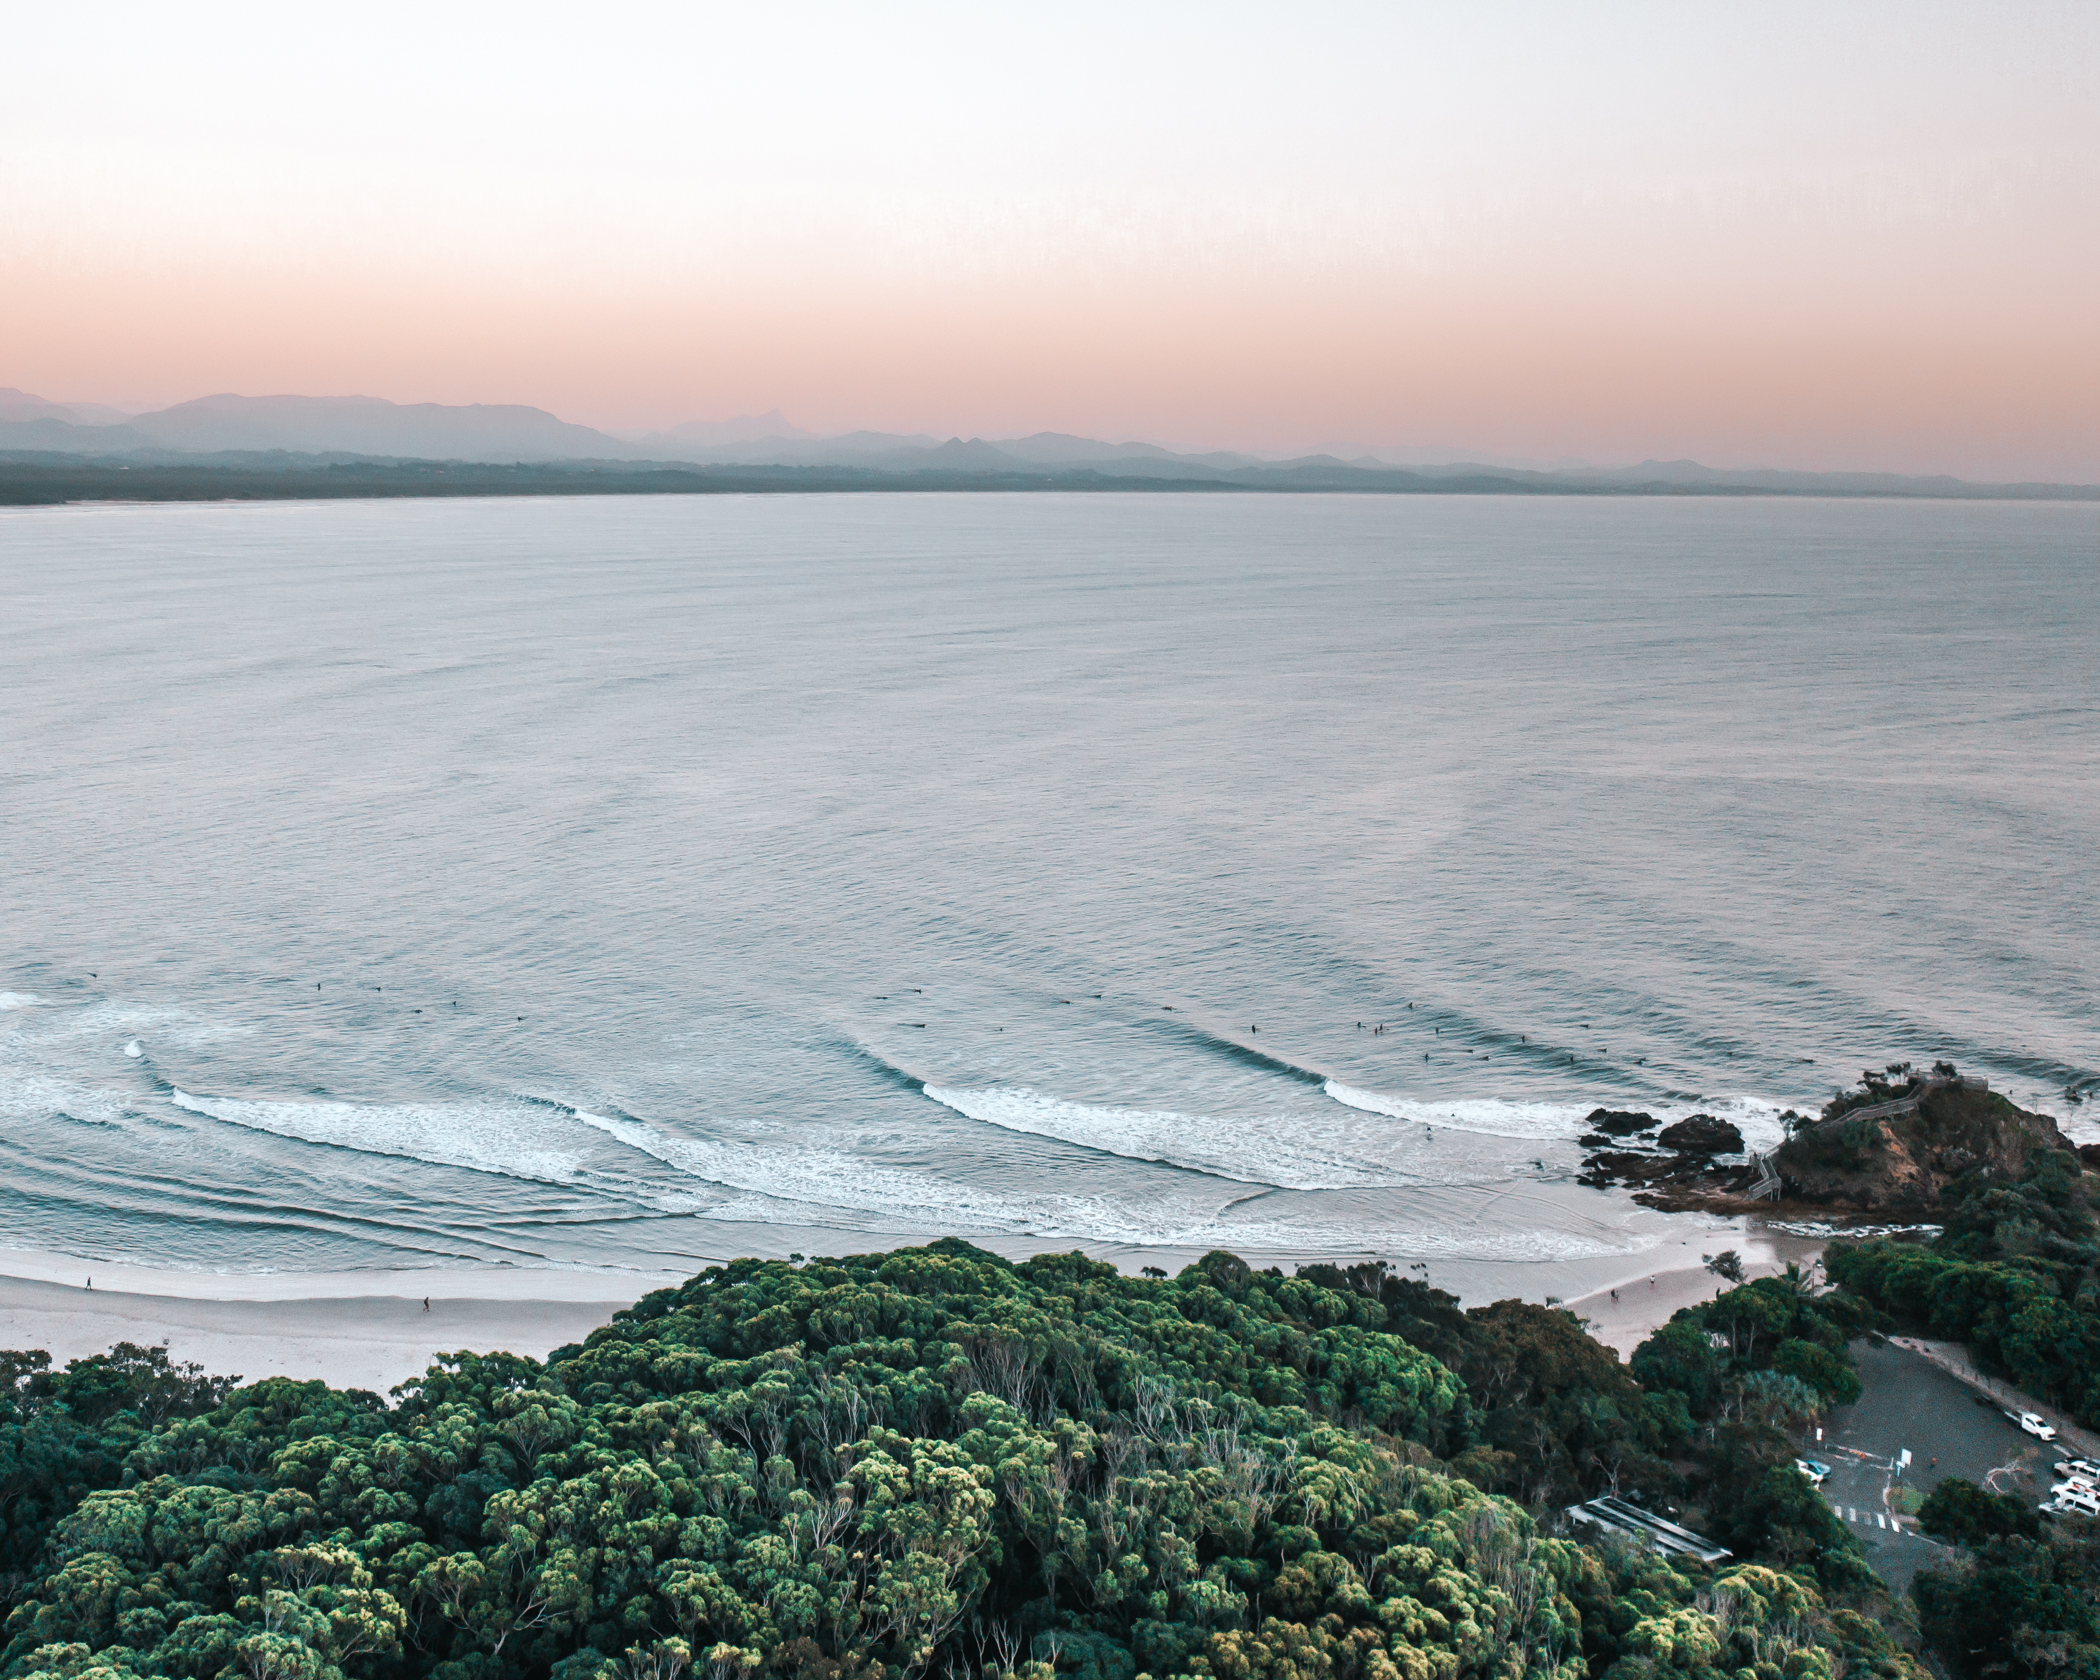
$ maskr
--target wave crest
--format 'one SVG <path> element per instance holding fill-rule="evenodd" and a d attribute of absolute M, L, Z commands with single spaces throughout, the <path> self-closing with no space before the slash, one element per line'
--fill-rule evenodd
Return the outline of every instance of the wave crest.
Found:
<path fill-rule="evenodd" d="M 1420 1181 L 1397 1164 L 1391 1128 L 1338 1127 L 1314 1117 L 1275 1115 L 1251 1119 L 1204 1116 L 1166 1110 L 1086 1105 L 1021 1087 L 950 1088 L 927 1085 L 923 1094 L 967 1117 L 1011 1131 L 1047 1137 L 1129 1159 L 1154 1162 L 1248 1184 L 1300 1190 L 1348 1189 Z"/>
<path fill-rule="evenodd" d="M 1517 1102 L 1504 1099 L 1401 1098 L 1328 1080 L 1322 1088 L 1328 1097 L 1347 1107 L 1411 1123 L 1534 1142 L 1573 1142 L 1586 1130 L 1587 1117 L 1598 1103 Z M 1650 1113 L 1664 1126 L 1695 1113 L 1709 1114 L 1736 1123 L 1749 1150 L 1770 1150 L 1785 1139 L 1781 1104 L 1751 1096 L 1726 1096 L 1690 1103 L 1626 1097 L 1618 1101 Z"/>
<path fill-rule="evenodd" d="M 580 1156 L 549 1137 L 545 1117 L 526 1104 L 425 1104 L 365 1105 L 334 1101 L 295 1102 L 199 1097 L 170 1086 L 169 1100 L 180 1108 L 218 1121 L 318 1145 L 419 1160 L 426 1163 L 562 1185 L 577 1184 L 584 1164 Z"/>

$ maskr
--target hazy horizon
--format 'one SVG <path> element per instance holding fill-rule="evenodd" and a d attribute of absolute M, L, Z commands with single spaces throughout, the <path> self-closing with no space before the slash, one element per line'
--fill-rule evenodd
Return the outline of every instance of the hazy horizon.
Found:
<path fill-rule="evenodd" d="M 527 7 L 498 31 L 471 17 L 380 6 L 355 33 L 249 6 L 16 19 L 20 60 L 38 65 L 1 112 L 0 383 L 61 401 L 166 406 L 209 392 L 357 392 L 404 403 L 522 403 L 610 432 L 781 410 L 805 429 L 995 438 L 1049 431 L 1192 450 L 1436 449 L 1501 461 L 1692 459 L 1708 464 L 2092 482 L 2100 470 L 2100 16 L 2089 9 L 1782 5 L 1743 15 L 1630 4 L 1576 14 L 1520 5 L 1474 14 L 1336 7 L 1286 20 L 1259 10 L 1082 7 L 988 17 L 966 8 L 804 9 L 752 17 L 637 6 L 592 17 Z"/>
<path fill-rule="evenodd" d="M 1447 467 L 1483 467 L 1520 474 L 1574 474 L 1585 479 L 1615 479 L 1645 468 L 1691 468 L 1728 478 L 1762 474 L 1779 481 L 1805 472 L 1785 461 L 1732 462 L 1650 457 L 1641 461 L 1539 460 L 1458 446 L 1397 446 L 1333 440 L 1292 451 L 1157 439 L 1091 438 L 1043 429 L 982 437 L 932 431 L 904 434 L 859 429 L 819 432 L 799 426 L 776 409 L 764 414 L 693 420 L 662 428 L 582 428 L 583 437 L 605 443 L 604 459 L 838 463 L 889 461 L 892 470 L 931 466 L 942 448 L 963 443 L 1014 452 L 1013 461 L 1082 465 L 1128 455 L 1139 461 L 1285 464 L 1325 458 L 1356 466 L 1436 470 Z M 362 393 L 212 393 L 164 408 L 62 401 L 0 385 L 0 448 L 83 453 L 77 430 L 60 440 L 7 434 L 4 427 L 24 419 L 57 419 L 90 431 L 152 424 L 190 410 L 234 415 L 256 434 L 244 438 L 167 436 L 123 431 L 100 455 L 120 456 L 138 447 L 208 456 L 224 451 L 258 450 L 480 460 L 581 460 L 601 452 L 572 446 L 552 454 L 520 453 L 516 436 L 473 432 L 478 414 L 525 417 L 528 430 L 570 432 L 577 423 L 533 405 L 404 404 Z M 271 422 L 319 412 L 339 418 L 388 409 L 412 419 L 434 408 L 444 418 L 435 434 L 395 436 L 286 435 Z M 1899 475 L 1839 467 L 1809 470 L 1812 476 L 1925 479 L 1953 477 L 1980 490 L 1993 482 L 1943 474 Z M 777 457 L 751 451 L 774 441 L 786 449 Z M 2055 480 L 2062 489 L 2100 488 L 2085 481 Z M 1049 454 L 1021 447 L 1053 443 Z M 312 405 L 312 409 L 276 409 L 277 404 Z"/>

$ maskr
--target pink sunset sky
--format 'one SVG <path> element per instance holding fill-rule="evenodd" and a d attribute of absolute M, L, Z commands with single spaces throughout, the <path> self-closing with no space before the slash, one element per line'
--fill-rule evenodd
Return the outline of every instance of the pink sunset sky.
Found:
<path fill-rule="evenodd" d="M 0 382 L 58 400 L 156 406 L 218 391 L 529 403 L 599 427 L 645 427 L 780 409 L 802 427 L 997 436 L 1047 429 L 1204 447 L 1419 446 L 1543 461 L 1691 456 L 1708 462 L 2100 480 L 2100 5 L 1084 5 L 15 7 L 0 116 Z"/>

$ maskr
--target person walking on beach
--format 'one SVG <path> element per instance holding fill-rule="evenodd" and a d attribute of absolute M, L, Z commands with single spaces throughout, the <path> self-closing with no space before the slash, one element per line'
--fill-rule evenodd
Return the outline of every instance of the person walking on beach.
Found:
<path fill-rule="evenodd" d="M 425 1314 L 431 1311 L 430 1299 L 426 1296 L 423 1300 L 423 1305 L 422 1309 Z"/>

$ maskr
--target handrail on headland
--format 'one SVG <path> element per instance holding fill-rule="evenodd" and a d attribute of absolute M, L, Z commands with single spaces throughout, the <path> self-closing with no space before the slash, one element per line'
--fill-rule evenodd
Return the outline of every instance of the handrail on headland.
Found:
<path fill-rule="evenodd" d="M 1988 1092 L 1988 1080 L 1974 1076 L 1959 1076 L 1955 1078 L 1929 1077 L 1915 1090 L 1907 1095 L 1884 1102 L 1848 1110 L 1829 1119 L 1845 1121 L 1888 1117 L 1916 1111 L 1924 1097 L 1939 1089 L 1957 1087 Z M 1820 1119 L 1812 1124 L 1827 1123 Z"/>
<path fill-rule="evenodd" d="M 1750 1158 L 1750 1165 L 1757 1169 L 1759 1176 L 1742 1194 L 1749 1199 L 1779 1199 L 1783 1193 L 1783 1182 L 1776 1170 L 1769 1155 L 1753 1153 Z"/>

